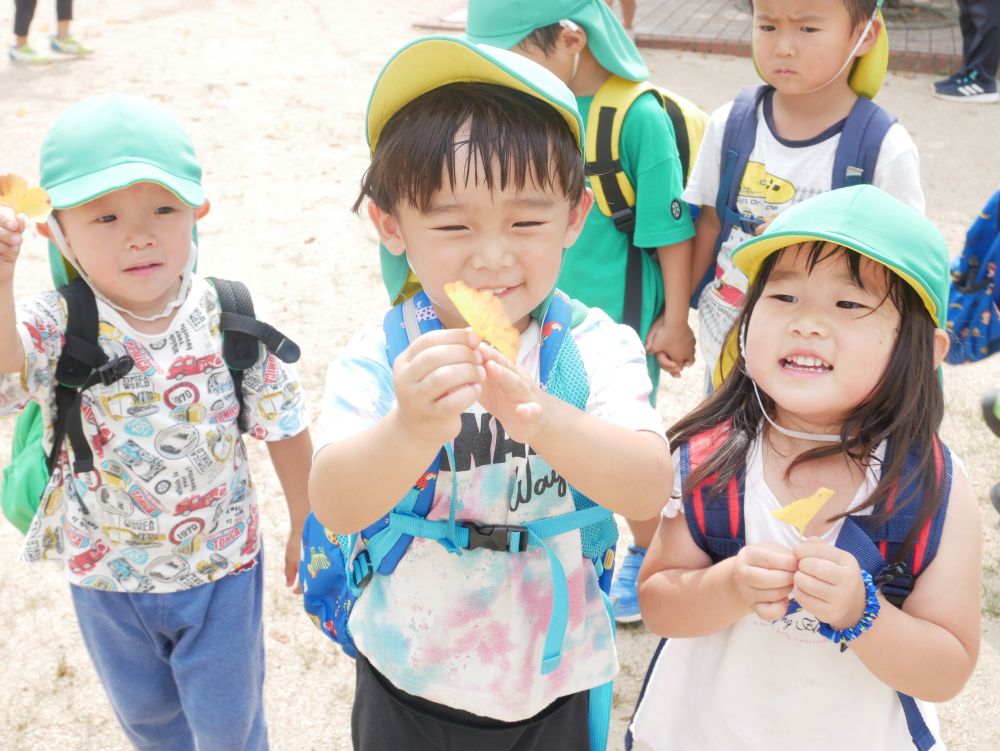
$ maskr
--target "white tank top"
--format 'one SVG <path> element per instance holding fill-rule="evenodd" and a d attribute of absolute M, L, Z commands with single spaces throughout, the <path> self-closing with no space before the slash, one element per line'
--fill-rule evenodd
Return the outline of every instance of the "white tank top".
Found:
<path fill-rule="evenodd" d="M 773 751 L 777 749 L 915 751 L 896 691 L 876 678 L 849 649 L 841 653 L 839 646 L 818 634 L 816 617 L 802 610 L 770 624 L 751 613 L 721 632 L 706 637 L 669 639 L 652 669 L 641 705 L 636 712 L 632 728 L 635 751 Z M 797 530 L 770 515 L 780 504 L 764 481 L 759 438 L 747 460 L 744 509 L 747 544 L 771 541 L 792 547 L 798 542 Z M 862 504 L 877 483 L 877 472 L 870 468 L 848 509 Z M 916 702 L 934 738 L 941 736 L 933 704 Z M 833 545 L 843 524 L 841 520 L 821 536 Z M 673 499 L 663 513 L 672 517 L 679 507 Z M 932 751 L 944 751 L 945 745 L 939 739 Z M 884 444 L 875 453 L 880 459 L 884 452 Z"/>

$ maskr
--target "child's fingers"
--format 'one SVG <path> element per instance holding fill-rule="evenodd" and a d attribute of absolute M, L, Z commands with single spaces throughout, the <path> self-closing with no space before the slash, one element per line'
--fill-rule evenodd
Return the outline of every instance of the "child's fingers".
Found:
<path fill-rule="evenodd" d="M 833 560 L 813 556 L 800 559 L 798 569 L 803 576 L 830 584 L 835 584 L 845 579 L 845 568 Z"/>
<path fill-rule="evenodd" d="M 467 365 L 474 367 L 481 367 L 482 359 L 478 350 L 461 343 L 443 343 L 434 346 L 425 348 L 411 354 L 405 359 L 398 359 L 393 369 L 398 378 L 402 378 L 411 383 L 420 383 L 437 374 L 443 369 L 450 366 Z"/>
<path fill-rule="evenodd" d="M 778 545 L 765 544 L 748 546 L 743 548 L 738 555 L 746 565 L 767 569 L 779 570 L 794 573 L 798 568 L 799 561 L 793 553 L 788 549 Z"/>
<path fill-rule="evenodd" d="M 788 598 L 772 602 L 763 602 L 755 604 L 752 609 L 761 619 L 770 622 L 776 621 L 786 613 L 788 608 Z"/>
<path fill-rule="evenodd" d="M 459 386 L 445 393 L 434 402 L 433 411 L 440 416 L 445 416 L 464 412 L 468 409 L 477 401 L 482 390 L 481 383 L 472 383 Z"/>
<path fill-rule="evenodd" d="M 791 589 L 795 574 L 789 571 L 778 569 L 764 568 L 751 566 L 747 568 L 745 579 L 748 586 L 758 590 L 766 590 L 782 588 Z"/>

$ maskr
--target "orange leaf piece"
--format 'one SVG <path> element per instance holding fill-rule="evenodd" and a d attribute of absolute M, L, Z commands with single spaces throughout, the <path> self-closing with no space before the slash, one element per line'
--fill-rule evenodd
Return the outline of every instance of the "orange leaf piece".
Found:
<path fill-rule="evenodd" d="M 822 486 L 810 496 L 797 500 L 786 506 L 771 512 L 774 517 L 795 527 L 799 532 L 800 536 L 804 536 L 804 532 L 809 523 L 829 500 L 835 492 Z"/>
<path fill-rule="evenodd" d="M 41 188 L 29 188 L 27 181 L 17 175 L 9 174 L 0 176 L 0 206 L 5 206 L 13 210 L 15 214 L 23 214 L 33 221 L 40 222 L 47 219 L 52 210 L 51 201 L 47 192 Z"/>
<path fill-rule="evenodd" d="M 444 290 L 468 324 L 482 339 L 490 343 L 510 360 L 516 362 L 520 340 L 520 334 L 510 321 L 501 301 L 491 291 L 471 288 L 464 281 L 460 280 L 444 284 Z"/>

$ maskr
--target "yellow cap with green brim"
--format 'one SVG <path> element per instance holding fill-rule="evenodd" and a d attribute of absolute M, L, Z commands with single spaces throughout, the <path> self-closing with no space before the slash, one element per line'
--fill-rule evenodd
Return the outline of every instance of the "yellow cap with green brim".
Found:
<path fill-rule="evenodd" d="M 376 81 L 369 101 L 366 119 L 366 138 L 373 153 L 382 131 L 391 118 L 411 101 L 432 90 L 455 83 L 487 83 L 511 88 L 534 97 L 556 109 L 566 122 L 583 154 L 583 123 L 576 106 L 575 97 L 563 82 L 545 68 L 522 56 L 507 50 L 477 44 L 455 37 L 436 35 L 414 40 L 403 47 L 387 62 Z M 391 254 L 384 246 L 380 247 L 383 280 L 393 304 L 419 288 L 419 281 L 412 277 L 405 257 Z"/>
<path fill-rule="evenodd" d="M 746 241 L 733 250 L 731 256 L 734 265 L 748 277 L 748 286 L 753 284 L 765 259 L 774 253 L 792 245 L 817 241 L 833 243 L 852 250 L 886 267 L 905 281 L 916 291 L 930 315 L 940 328 L 946 328 L 950 277 L 948 248 L 937 227 L 922 214 L 874 186 L 860 185 L 830 191 L 810 198 L 782 212 L 760 236 Z M 731 331 L 715 369 L 713 381 L 718 385 L 736 363 L 739 353 L 738 332 Z"/>

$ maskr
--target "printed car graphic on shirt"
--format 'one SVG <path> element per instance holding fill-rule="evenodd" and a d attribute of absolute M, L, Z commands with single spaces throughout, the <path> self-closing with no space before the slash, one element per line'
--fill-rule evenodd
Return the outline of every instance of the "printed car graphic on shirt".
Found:
<path fill-rule="evenodd" d="M 101 540 L 96 540 L 92 546 L 87 550 L 70 559 L 67 563 L 70 570 L 74 573 L 79 575 L 91 570 L 106 555 L 110 552 L 110 548 Z"/>
<path fill-rule="evenodd" d="M 193 355 L 184 355 L 175 359 L 171 365 L 167 375 L 167 379 L 181 379 L 186 376 L 193 376 L 223 367 L 224 363 L 218 352 L 201 357 L 197 357 Z"/>
<path fill-rule="evenodd" d="M 225 497 L 227 489 L 225 484 L 216 487 L 204 494 L 191 496 L 179 502 L 175 509 L 175 514 L 183 515 L 187 515 L 196 510 L 210 506 L 219 500 Z"/>

